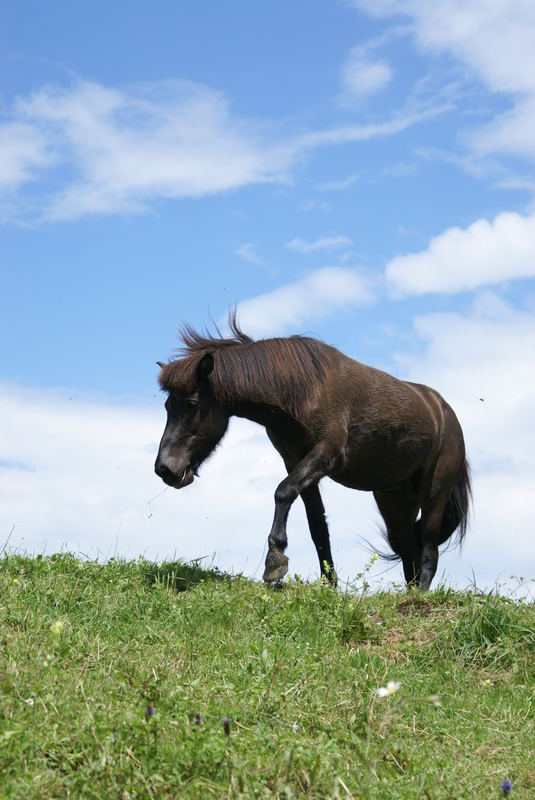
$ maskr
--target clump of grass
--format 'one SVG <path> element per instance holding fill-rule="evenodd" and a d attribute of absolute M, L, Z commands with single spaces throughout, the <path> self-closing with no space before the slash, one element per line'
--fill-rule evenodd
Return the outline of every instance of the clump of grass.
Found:
<path fill-rule="evenodd" d="M 206 580 L 215 581 L 230 580 L 233 576 L 221 571 L 216 567 L 205 568 L 201 566 L 202 559 L 189 562 L 185 562 L 178 560 L 159 563 L 142 560 L 144 574 L 149 584 L 158 584 L 178 592 L 185 591 Z"/>
<path fill-rule="evenodd" d="M 535 630 L 533 626 L 533 617 L 528 607 L 496 594 L 482 594 L 473 592 L 466 595 L 466 602 L 455 620 L 453 631 L 453 647 L 455 652 L 464 659 L 488 664 L 498 662 L 508 666 L 516 660 L 519 651 L 535 656 Z"/>
<path fill-rule="evenodd" d="M 532 604 L 507 602 L 499 598 L 442 589 L 423 595 L 411 592 L 366 594 L 364 571 L 351 591 L 337 591 L 321 582 L 307 583 L 294 579 L 274 588 L 179 561 L 156 565 L 146 561 L 95 563 L 64 554 L 48 558 L 3 557 L 0 569 L 0 797 L 161 798 L 393 798 L 488 798 L 501 796 L 501 781 L 512 781 L 512 798 L 535 796 L 532 748 L 535 739 L 534 652 L 535 609 Z"/>

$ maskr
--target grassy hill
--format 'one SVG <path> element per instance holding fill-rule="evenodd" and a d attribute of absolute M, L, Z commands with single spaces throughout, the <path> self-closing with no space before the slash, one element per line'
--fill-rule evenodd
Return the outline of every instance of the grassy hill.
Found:
<path fill-rule="evenodd" d="M 64 555 L 45 558 L 6 557 L 0 561 L 0 798 L 408 798 L 485 800 L 502 796 L 501 781 L 512 780 L 514 798 L 535 798 L 535 607 L 494 596 L 439 590 L 428 594 L 345 592 L 293 580 L 274 588 L 185 565 L 111 561 L 103 565 Z"/>

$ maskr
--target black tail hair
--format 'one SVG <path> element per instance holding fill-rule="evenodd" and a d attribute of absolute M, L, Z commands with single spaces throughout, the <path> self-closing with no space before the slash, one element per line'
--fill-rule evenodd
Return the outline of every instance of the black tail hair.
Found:
<path fill-rule="evenodd" d="M 470 475 L 470 468 L 466 458 L 445 510 L 441 526 L 439 545 L 443 543 L 457 530 L 457 536 L 452 546 L 461 546 L 463 542 L 468 526 L 470 505 L 472 498 L 472 493 Z"/>

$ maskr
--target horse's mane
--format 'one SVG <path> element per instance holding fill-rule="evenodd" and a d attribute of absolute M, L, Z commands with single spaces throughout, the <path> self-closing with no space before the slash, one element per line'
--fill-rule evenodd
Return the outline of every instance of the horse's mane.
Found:
<path fill-rule="evenodd" d="M 231 337 L 224 338 L 218 328 L 216 337 L 206 330 L 199 332 L 186 323 L 182 325 L 179 332 L 182 345 L 177 352 L 178 359 L 163 366 L 159 381 L 164 390 L 185 394 L 193 392 L 197 387 L 197 371 L 201 360 L 210 353 L 215 361 L 209 378 L 211 391 L 216 400 L 231 407 L 241 402 L 256 402 L 279 408 L 298 420 L 303 419 L 305 407 L 324 382 L 329 364 L 336 352 L 333 348 L 317 340 L 303 336 L 254 340 L 240 329 L 235 312 L 230 312 L 228 321 Z"/>

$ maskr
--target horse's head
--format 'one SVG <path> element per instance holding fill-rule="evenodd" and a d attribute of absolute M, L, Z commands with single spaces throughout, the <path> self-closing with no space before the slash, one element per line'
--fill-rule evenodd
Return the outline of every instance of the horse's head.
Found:
<path fill-rule="evenodd" d="M 213 367 L 213 357 L 209 353 L 201 359 L 196 372 L 196 385 L 191 392 L 178 391 L 162 382 L 164 387 L 168 390 L 168 397 L 165 405 L 167 412 L 167 422 L 160 444 L 154 472 L 167 484 L 177 489 L 182 488 L 192 483 L 200 465 L 213 451 L 227 430 L 229 414 L 213 397 L 210 390 L 209 377 Z"/>

